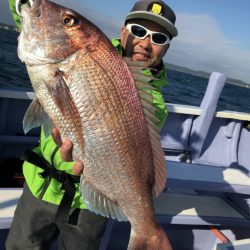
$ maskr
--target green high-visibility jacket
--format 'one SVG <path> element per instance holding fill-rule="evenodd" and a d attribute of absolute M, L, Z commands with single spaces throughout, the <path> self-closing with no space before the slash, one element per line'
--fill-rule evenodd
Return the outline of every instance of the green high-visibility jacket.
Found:
<path fill-rule="evenodd" d="M 159 120 L 159 123 L 156 125 L 160 128 L 162 128 L 165 122 L 167 115 L 167 111 L 165 102 L 163 96 L 161 92 L 161 88 L 165 87 L 167 84 L 167 79 L 166 70 L 165 66 L 163 62 L 161 62 L 161 66 L 162 66 L 161 70 L 160 70 L 153 75 L 151 71 L 152 70 L 146 69 L 143 71 L 145 75 L 150 76 L 152 76 L 158 80 L 156 80 L 149 83 L 156 88 L 152 91 L 150 91 L 150 95 L 151 93 L 153 97 L 153 104 L 156 108 L 156 116 Z M 112 43 L 117 50 L 122 54 L 123 54 L 123 49 L 122 47 L 119 39 L 112 39 Z"/>
<path fill-rule="evenodd" d="M 62 184 L 56 180 L 52 178 L 48 177 L 44 178 L 39 174 L 44 170 L 36 166 L 26 161 L 25 161 L 23 165 L 23 171 L 26 182 L 29 188 L 34 196 L 43 200 L 47 202 L 59 205 L 62 199 L 64 192 L 65 191 L 61 190 Z M 40 145 L 32 150 L 40 155 L 50 163 L 57 169 L 61 171 L 65 171 L 66 173 L 73 174 L 73 168 L 74 162 L 64 162 L 61 158 L 59 150 L 56 153 L 53 159 L 53 162 L 51 162 L 51 157 L 56 146 L 51 135 L 46 139 L 42 128 L 41 132 Z M 158 125 L 161 128 L 163 125 L 167 116 L 167 112 L 164 100 L 162 95 L 159 89 L 167 85 L 165 65 L 162 62 L 162 69 L 154 75 L 154 78 L 159 79 L 150 83 L 154 86 L 156 90 L 151 91 L 153 98 L 153 105 L 157 108 L 156 115 L 160 121 Z M 86 208 L 79 190 L 79 184 L 75 184 L 76 188 L 75 196 L 73 201 L 71 207 L 78 208 Z M 15 5 L 15 0 L 9 0 L 10 8 L 19 31 L 21 30 L 21 26 L 20 17 L 16 14 Z M 113 39 L 112 42 L 119 52 L 122 53 L 122 48 L 119 39 Z M 144 74 L 147 75 L 152 76 L 151 70 L 144 70 Z"/>
<path fill-rule="evenodd" d="M 13 18 L 15 22 L 17 30 L 20 31 L 21 31 L 21 17 L 17 14 L 16 9 L 16 5 L 15 7 L 16 0 L 9 0 L 9 5 L 12 15 Z"/>

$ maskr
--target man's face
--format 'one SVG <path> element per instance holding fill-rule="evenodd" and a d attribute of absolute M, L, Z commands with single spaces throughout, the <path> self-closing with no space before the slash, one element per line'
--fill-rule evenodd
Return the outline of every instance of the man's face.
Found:
<path fill-rule="evenodd" d="M 125 51 L 125 56 L 130 57 L 131 57 L 133 61 L 141 61 L 145 62 L 147 67 L 154 67 L 156 66 L 161 62 L 162 58 L 165 54 L 169 47 L 169 44 L 163 45 L 156 45 L 151 42 L 151 39 L 149 34 L 144 40 L 135 37 L 124 27 L 123 26 L 121 33 L 121 43 Z M 136 19 L 128 23 L 132 23 L 139 24 L 152 31 L 154 31 L 164 33 L 168 35 L 165 29 L 159 25 L 151 21 L 140 19 Z"/>

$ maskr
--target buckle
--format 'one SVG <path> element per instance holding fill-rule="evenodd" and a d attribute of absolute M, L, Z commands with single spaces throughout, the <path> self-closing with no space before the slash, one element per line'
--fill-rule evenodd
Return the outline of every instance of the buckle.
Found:
<path fill-rule="evenodd" d="M 62 183 L 65 183 L 67 179 L 67 174 L 65 172 L 57 171 L 57 180 Z"/>
<path fill-rule="evenodd" d="M 45 171 L 38 173 L 38 175 L 39 177 L 44 179 L 49 176 L 49 172 L 47 170 L 43 170 Z"/>

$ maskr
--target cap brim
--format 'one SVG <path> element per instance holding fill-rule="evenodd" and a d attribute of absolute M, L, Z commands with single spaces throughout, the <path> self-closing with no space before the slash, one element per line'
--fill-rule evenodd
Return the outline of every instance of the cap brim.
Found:
<path fill-rule="evenodd" d="M 128 21 L 132 19 L 143 19 L 150 20 L 156 23 L 157 23 L 167 30 L 173 37 L 176 37 L 178 34 L 178 32 L 175 26 L 169 21 L 165 18 L 159 15 L 154 14 L 147 11 L 135 11 L 133 12 L 128 14 L 126 18 L 126 21 Z"/>

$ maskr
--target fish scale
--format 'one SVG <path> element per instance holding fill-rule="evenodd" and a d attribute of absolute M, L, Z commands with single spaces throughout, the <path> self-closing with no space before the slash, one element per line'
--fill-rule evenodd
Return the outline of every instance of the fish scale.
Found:
<path fill-rule="evenodd" d="M 49 134 L 49 125 L 53 123 L 59 129 L 62 139 L 69 138 L 73 143 L 73 159 L 83 161 L 84 169 L 81 179 L 81 192 L 87 208 L 96 213 L 119 220 L 129 220 L 132 225 L 129 249 L 158 249 L 167 250 L 172 249 L 164 232 L 156 222 L 153 205 L 153 194 L 158 195 L 162 190 L 166 182 L 165 160 L 159 139 L 159 131 L 156 127 L 157 120 L 154 115 L 155 109 L 152 105 L 149 93 L 153 87 L 147 82 L 152 79 L 143 75 L 141 65 L 128 61 L 126 63 L 107 38 L 98 28 L 86 19 L 73 11 L 45 0 L 36 0 L 33 6 L 22 10 L 25 26 L 19 39 L 18 52 L 20 58 L 26 64 L 33 87 L 39 101 L 32 104 L 25 116 L 24 122 L 26 131 L 40 124 L 48 124 L 45 134 Z M 69 18 L 74 17 L 72 26 L 63 24 L 63 17 Z M 42 114 L 33 117 L 36 110 L 41 110 Z M 131 72 L 135 72 L 137 80 L 134 80 Z M 39 117 L 43 117 L 41 121 L 34 120 Z"/>
<path fill-rule="evenodd" d="M 129 174 L 134 177 L 134 172 L 131 167 L 131 171 L 125 171 L 124 174 L 121 174 L 125 168 L 124 164 L 120 164 L 125 162 L 129 165 L 136 165 L 135 161 L 143 161 L 138 158 L 138 154 L 144 155 L 140 152 L 143 148 L 142 145 L 145 144 L 145 136 L 142 136 L 141 142 L 138 138 L 139 133 L 135 126 L 135 123 L 131 117 L 131 110 L 127 109 L 125 113 L 122 107 L 122 99 L 114 94 L 121 92 L 114 91 L 115 80 L 104 85 L 106 78 L 110 79 L 110 77 L 106 77 L 100 69 L 100 73 L 96 75 L 97 68 L 100 62 L 96 65 L 91 62 L 91 56 L 88 61 L 85 54 L 84 66 L 82 64 L 84 75 L 85 82 L 78 83 L 82 85 L 79 88 L 82 95 L 78 94 L 80 99 L 90 107 L 91 107 L 95 110 L 89 111 L 94 119 L 85 119 L 83 126 L 90 129 L 85 129 L 85 136 L 87 144 L 86 149 L 92 150 L 90 154 L 86 154 L 91 156 L 90 160 L 85 157 L 83 161 L 85 166 L 84 176 L 91 182 L 100 184 L 98 186 L 100 190 L 106 190 L 107 195 L 112 189 L 123 191 L 119 189 L 120 186 L 134 186 L 136 189 L 135 181 L 127 180 L 123 177 Z M 135 148 L 129 153 L 134 155 L 127 160 L 128 156 L 123 153 L 127 151 L 123 149 L 130 147 Z M 136 100 L 129 98 L 132 102 L 132 108 L 137 104 L 138 108 L 142 105 Z M 116 134 L 111 134 L 109 121 L 113 121 L 113 131 L 116 131 Z M 123 91 L 127 94 L 131 87 L 126 89 L 126 86 L 132 83 L 125 83 L 125 87 Z M 118 188 L 115 188 L 113 180 L 115 175 L 118 184 Z M 107 119 L 105 115 L 110 115 L 111 111 L 114 115 L 113 119 Z M 102 103 L 101 109 L 96 103 L 97 99 L 101 99 L 100 103 Z M 144 123 L 144 134 L 148 132 Z M 102 96 L 108 97 L 108 102 L 105 102 L 105 98 Z M 138 122 L 138 114 L 135 114 L 136 120 Z M 95 72 L 88 68 L 96 68 Z M 127 137 L 127 141 L 121 142 L 123 139 Z M 100 177 L 100 172 L 105 173 Z M 109 150 L 109 154 L 107 154 L 107 147 Z M 113 92 L 109 93 L 112 87 Z M 140 124 L 139 130 L 143 127 Z M 114 117 L 116 122 L 114 127 Z M 105 174 L 109 168 L 109 173 Z M 125 115 L 121 116 L 122 111 Z M 99 133 L 96 133 L 98 127 Z M 150 162 L 147 157 L 147 163 Z M 106 184 L 108 183 L 112 184 L 109 186 Z M 141 115 L 143 111 L 140 109 Z M 100 87 L 103 90 L 100 92 Z M 125 146 L 122 146 L 124 142 Z M 105 180 L 104 184 L 102 180 Z"/>

